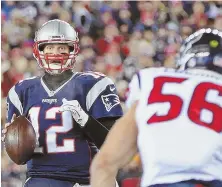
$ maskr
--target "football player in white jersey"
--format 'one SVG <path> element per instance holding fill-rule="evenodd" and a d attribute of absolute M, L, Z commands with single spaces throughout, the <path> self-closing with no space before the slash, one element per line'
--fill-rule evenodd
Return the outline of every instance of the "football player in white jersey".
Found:
<path fill-rule="evenodd" d="M 178 69 L 152 68 L 141 70 L 138 74 L 134 76 L 130 84 L 130 91 L 127 104 L 130 108 L 126 114 L 117 121 L 107 138 L 100 151 L 95 158 L 91 166 L 91 183 L 92 187 L 110 187 L 114 186 L 114 180 L 118 170 L 128 163 L 139 149 L 143 167 L 143 174 L 141 182 L 141 187 L 195 187 L 199 186 L 214 187 L 222 187 L 222 32 L 215 29 L 208 28 L 199 30 L 187 38 L 181 48 L 178 63 Z"/>

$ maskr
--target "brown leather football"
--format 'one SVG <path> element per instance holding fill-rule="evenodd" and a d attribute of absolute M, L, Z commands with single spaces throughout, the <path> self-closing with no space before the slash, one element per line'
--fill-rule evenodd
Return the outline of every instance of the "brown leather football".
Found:
<path fill-rule="evenodd" d="M 6 135 L 5 138 L 5 145 L 6 151 L 11 159 L 13 161 L 17 164 L 20 165 L 25 164 L 32 156 L 33 155 L 36 144 L 36 135 L 33 127 L 31 123 L 27 118 L 23 116 L 19 116 L 19 117 L 15 119 L 12 123 L 7 129 Z"/>

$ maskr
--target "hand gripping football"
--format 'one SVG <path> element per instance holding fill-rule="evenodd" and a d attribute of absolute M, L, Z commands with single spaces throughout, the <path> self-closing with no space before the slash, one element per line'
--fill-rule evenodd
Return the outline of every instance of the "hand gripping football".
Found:
<path fill-rule="evenodd" d="M 15 119 L 9 127 L 7 127 L 7 130 L 5 138 L 5 146 L 7 154 L 8 154 L 12 161 L 19 165 L 25 164 L 32 156 L 33 155 L 36 144 L 36 135 L 33 127 L 29 120 L 25 117 L 23 116 L 19 116 L 19 117 Z"/>

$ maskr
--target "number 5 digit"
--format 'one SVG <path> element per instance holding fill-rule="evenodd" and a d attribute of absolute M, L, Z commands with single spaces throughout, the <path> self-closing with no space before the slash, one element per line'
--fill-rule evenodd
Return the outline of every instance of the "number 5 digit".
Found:
<path fill-rule="evenodd" d="M 148 99 L 148 104 L 159 103 L 167 102 L 170 103 L 170 108 L 167 115 L 157 115 L 156 113 L 146 122 L 149 124 L 159 122 L 167 121 L 172 120 L 179 116 L 183 104 L 183 100 L 178 96 L 170 94 L 171 95 L 163 94 L 162 93 L 162 89 L 164 84 L 167 83 L 180 83 L 186 80 L 187 79 L 181 78 L 163 77 L 159 77 L 154 79 L 154 87 L 152 90 Z"/>

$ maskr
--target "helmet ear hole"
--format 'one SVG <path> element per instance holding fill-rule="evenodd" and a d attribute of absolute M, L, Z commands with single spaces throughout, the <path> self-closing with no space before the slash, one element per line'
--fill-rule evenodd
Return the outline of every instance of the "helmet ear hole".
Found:
<path fill-rule="evenodd" d="M 75 51 L 74 50 L 74 46 L 69 46 L 70 53 L 71 52 Z"/>
<path fill-rule="evenodd" d="M 47 44 L 41 44 L 43 45 L 39 45 L 38 49 L 39 47 L 39 51 L 43 51 L 46 45 Z"/>

